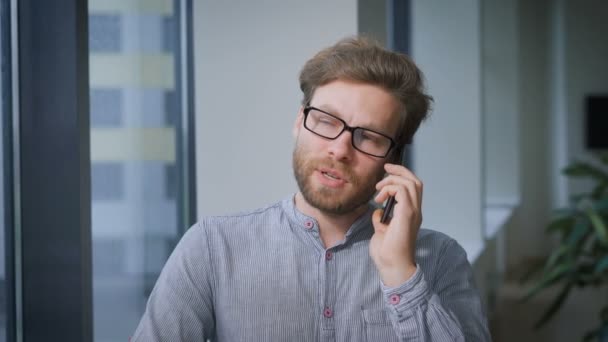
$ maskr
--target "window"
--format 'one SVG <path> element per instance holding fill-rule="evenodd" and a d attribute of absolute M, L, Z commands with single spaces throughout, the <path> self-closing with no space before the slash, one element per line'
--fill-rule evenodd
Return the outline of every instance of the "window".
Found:
<path fill-rule="evenodd" d="M 171 0 L 147 2 L 137 1 L 111 2 L 97 0 L 89 2 L 90 86 L 92 187 L 93 283 L 94 321 L 94 334 L 96 342 L 125 341 L 133 333 L 144 310 L 146 301 L 166 260 L 184 231 L 192 222 L 188 207 L 194 205 L 185 194 L 188 183 L 185 173 L 190 167 L 189 149 L 185 139 L 188 135 L 182 128 L 188 119 L 187 92 L 182 72 L 187 66 L 182 62 L 185 50 L 184 9 L 187 1 Z"/>

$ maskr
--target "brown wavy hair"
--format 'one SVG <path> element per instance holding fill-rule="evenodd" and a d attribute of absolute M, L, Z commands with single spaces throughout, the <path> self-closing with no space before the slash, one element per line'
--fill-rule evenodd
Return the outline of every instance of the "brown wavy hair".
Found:
<path fill-rule="evenodd" d="M 379 45 L 376 41 L 363 37 L 352 37 L 341 40 L 334 45 L 320 51 L 314 57 L 307 61 L 300 73 L 299 80 L 303 96 L 302 105 L 308 104 L 317 88 L 336 80 L 347 80 L 380 86 L 393 95 L 400 105 L 401 122 L 402 126 L 398 133 L 395 159 L 401 156 L 404 146 L 411 143 L 414 135 L 423 120 L 427 118 L 433 98 L 425 93 L 424 77 L 422 73 L 409 56 L 404 54 L 388 50 Z"/>

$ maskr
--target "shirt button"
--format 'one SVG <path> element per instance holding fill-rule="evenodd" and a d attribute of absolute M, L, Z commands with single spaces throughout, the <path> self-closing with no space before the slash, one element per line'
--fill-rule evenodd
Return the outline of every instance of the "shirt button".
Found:
<path fill-rule="evenodd" d="M 306 220 L 304 223 L 304 224 L 307 229 L 311 229 L 314 225 L 314 223 L 310 220 Z"/>
<path fill-rule="evenodd" d="M 392 305 L 396 305 L 399 304 L 400 300 L 400 296 L 396 294 L 390 296 L 389 301 Z"/>
<path fill-rule="evenodd" d="M 327 318 L 331 318 L 333 315 L 333 313 L 331 309 L 332 308 L 326 307 L 323 312 L 324 316 Z"/>
<path fill-rule="evenodd" d="M 329 251 L 327 251 L 325 256 L 328 261 L 332 259 L 333 255 L 333 253 Z"/>

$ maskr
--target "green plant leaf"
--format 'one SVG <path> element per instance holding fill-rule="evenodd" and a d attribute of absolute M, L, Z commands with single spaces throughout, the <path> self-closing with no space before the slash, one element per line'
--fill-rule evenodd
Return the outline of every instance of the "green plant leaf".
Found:
<path fill-rule="evenodd" d="M 593 206 L 595 210 L 599 213 L 608 210 L 608 197 L 603 199 L 596 201 Z"/>
<path fill-rule="evenodd" d="M 541 318 L 537 321 L 534 327 L 536 329 L 540 328 L 543 325 L 559 310 L 562 304 L 567 297 L 572 287 L 572 282 L 567 282 L 564 286 L 560 292 L 556 297 L 550 306 L 545 312 Z"/>
<path fill-rule="evenodd" d="M 565 216 L 563 217 L 559 217 L 553 220 L 546 228 L 546 232 L 562 231 L 568 228 L 574 224 L 575 220 L 575 218 L 571 216 Z"/>
<path fill-rule="evenodd" d="M 563 218 L 567 216 L 572 216 L 576 215 L 577 212 L 578 211 L 572 208 L 558 208 L 553 211 L 553 216 L 554 214 L 555 218 L 554 220 L 559 220 L 557 219 Z"/>
<path fill-rule="evenodd" d="M 608 246 L 608 229 L 600 216 L 594 211 L 590 209 L 585 210 L 585 211 L 591 222 L 596 234 L 600 240 L 604 245 Z"/>
<path fill-rule="evenodd" d="M 549 272 L 544 272 L 544 275 L 542 279 L 526 293 L 522 299 L 523 302 L 528 300 L 542 290 L 552 285 L 557 282 L 569 271 L 570 271 L 573 265 L 572 263 L 566 263 L 557 265 L 554 269 Z"/>
<path fill-rule="evenodd" d="M 596 261 L 602 256 L 608 253 L 608 246 L 604 245 L 596 234 L 591 233 L 587 235 L 587 236 L 579 251 L 577 251 L 578 259 L 583 258 L 592 259 Z"/>
<path fill-rule="evenodd" d="M 591 178 L 595 179 L 599 181 L 608 181 L 608 174 L 601 169 L 594 166 L 588 163 L 584 162 L 576 162 L 563 169 L 563 173 L 568 176 L 576 178 Z"/>
<path fill-rule="evenodd" d="M 590 229 L 590 224 L 588 220 L 584 219 L 580 219 L 576 221 L 576 222 L 573 228 L 568 235 L 565 240 L 566 244 L 574 247 L 583 237 L 587 235 L 587 234 Z"/>
<path fill-rule="evenodd" d="M 597 185 L 596 185 L 594 189 L 592 190 L 591 197 L 596 199 L 601 197 L 606 191 L 608 188 L 608 182 L 601 182 Z"/>
<path fill-rule="evenodd" d="M 572 246 L 570 245 L 561 245 L 558 249 L 553 252 L 547 260 L 546 264 L 545 265 L 545 271 L 547 271 L 554 267 L 562 256 L 563 256 L 572 250 Z"/>
<path fill-rule="evenodd" d="M 599 274 L 600 274 L 606 270 L 607 268 L 608 270 L 608 254 L 601 259 L 599 261 L 596 265 L 595 270 L 594 268 L 594 273 Z"/>

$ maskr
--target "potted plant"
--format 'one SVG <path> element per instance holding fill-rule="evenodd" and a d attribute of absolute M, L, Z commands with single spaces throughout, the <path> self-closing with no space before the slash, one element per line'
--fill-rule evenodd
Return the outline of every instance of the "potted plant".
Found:
<path fill-rule="evenodd" d="M 590 192 L 579 194 L 572 196 L 569 207 L 556 210 L 550 223 L 546 228 L 546 233 L 558 236 L 558 245 L 540 267 L 534 269 L 522 278 L 522 281 L 529 281 L 531 276 L 535 274 L 534 281 L 522 300 L 528 300 L 549 287 L 560 286 L 560 290 L 539 320 L 535 323 L 535 328 L 541 327 L 558 311 L 571 291 L 576 288 L 606 286 L 608 280 L 608 153 L 603 153 L 591 162 L 575 162 L 565 168 L 561 173 L 571 178 L 585 178 L 593 181 L 593 186 Z M 583 337 L 583 341 L 597 341 L 608 342 L 608 303 L 605 303 L 601 311 L 597 328 L 589 332 Z"/>

